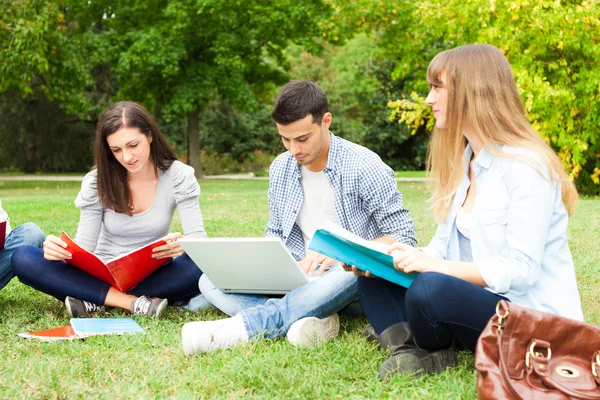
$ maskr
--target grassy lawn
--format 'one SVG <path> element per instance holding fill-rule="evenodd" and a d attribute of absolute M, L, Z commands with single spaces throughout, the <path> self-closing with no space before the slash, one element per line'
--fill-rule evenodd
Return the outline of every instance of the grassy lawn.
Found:
<path fill-rule="evenodd" d="M 216 311 L 208 311 L 198 314 L 170 307 L 165 319 L 157 321 L 137 316 L 135 318 L 148 334 L 128 337 L 94 337 L 81 341 L 50 343 L 27 341 L 16 336 L 20 332 L 68 325 L 69 321 L 63 303 L 22 285 L 15 278 L 0 294 L 0 363 L 3 375 L 0 381 L 0 398 L 248 398 L 411 398 L 468 399 L 476 397 L 476 374 L 471 353 L 460 353 L 460 367 L 441 375 L 412 380 L 398 376 L 386 384 L 377 380 L 377 367 L 386 357 L 384 352 L 361 336 L 366 319 L 342 317 L 341 337 L 315 349 L 296 349 L 284 340 L 262 340 L 232 349 L 190 358 L 183 357 L 180 339 L 181 326 L 187 321 L 221 318 L 222 314 Z M 201 205 L 207 231 L 212 236 L 261 236 L 268 218 L 266 195 L 268 181 L 202 181 Z M 0 180 L 0 196 L 14 226 L 27 221 L 34 221 L 48 234 L 58 234 L 62 230 L 75 235 L 79 212 L 73 204 L 80 182 L 9 182 Z M 577 268 L 580 290 L 587 322 L 600 324 L 600 249 L 600 200 L 583 200 L 570 225 L 571 247 Z M 399 187 L 416 223 L 420 244 L 428 243 L 436 226 L 427 209 L 425 188 L 423 183 L 400 183 Z M 113 317 L 127 316 L 122 312 L 112 312 Z M 180 230 L 180 222 L 175 218 L 175 230 Z"/>
<path fill-rule="evenodd" d="M 397 178 L 425 178 L 426 176 L 426 171 L 395 171 L 394 176 Z"/>

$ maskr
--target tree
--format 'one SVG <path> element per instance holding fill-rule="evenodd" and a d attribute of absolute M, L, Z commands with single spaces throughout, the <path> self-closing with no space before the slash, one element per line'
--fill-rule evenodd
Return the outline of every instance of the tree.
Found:
<path fill-rule="evenodd" d="M 260 0 L 141 0 L 117 3 L 107 0 L 90 2 L 73 2 L 71 10 L 79 22 L 81 30 L 99 51 L 99 58 L 109 65 L 118 81 L 117 99 L 131 99 L 144 103 L 150 110 L 160 105 L 163 116 L 168 120 L 188 116 L 188 160 L 201 176 L 198 135 L 199 113 L 208 103 L 217 99 L 224 99 L 240 110 L 251 111 L 257 107 L 257 101 L 271 96 L 275 84 L 282 84 L 286 79 L 283 50 L 289 41 L 305 42 L 319 32 L 319 23 L 331 10 L 319 0 L 300 1 L 282 0 L 275 2 Z"/>
<path fill-rule="evenodd" d="M 27 172 L 33 172 L 41 166 L 56 165 L 57 155 L 47 152 L 45 148 L 49 125 L 41 116 L 68 119 L 64 113 L 53 114 L 47 112 L 50 108 L 57 109 L 56 104 L 60 104 L 64 110 L 72 114 L 85 114 L 92 108 L 86 90 L 93 82 L 83 49 L 78 39 L 70 36 L 73 25 L 65 19 L 64 9 L 58 1 L 48 0 L 23 1 L 17 0 L 1 0 L 0 5 L 0 60 L 0 94 L 5 94 L 0 102 L 2 106 L 2 135 L 5 139 L 12 138 L 11 142 L 5 142 L 8 148 L 17 143 L 22 143 L 21 151 L 12 152 L 3 164 L 7 166 L 20 166 Z M 73 167 L 73 163 L 67 162 L 59 170 L 69 169 Z M 40 159 L 40 152 L 51 157 L 43 162 Z M 10 125 L 14 125 L 14 129 L 8 130 Z M 17 156 L 24 149 L 24 154 Z M 12 94 L 20 95 L 20 99 Z"/>
<path fill-rule="evenodd" d="M 413 95 L 390 105 L 394 110 L 392 117 L 398 116 L 401 123 L 417 128 L 432 120 L 428 108 L 423 106 L 423 98 L 428 89 L 425 80 L 425 72 L 429 62 L 439 51 L 469 43 L 488 43 L 497 46 L 508 58 L 530 120 L 533 125 L 556 151 L 580 190 L 589 194 L 600 194 L 600 142 L 598 132 L 600 124 L 600 23 L 600 9 L 596 1 L 561 1 L 539 0 L 486 1 L 436 0 L 426 2 L 408 1 L 400 3 L 385 0 L 377 3 L 359 1 L 349 7 L 348 14 L 363 21 L 367 29 L 377 29 L 380 35 L 381 57 L 397 61 L 392 77 L 405 83 L 405 90 Z"/>

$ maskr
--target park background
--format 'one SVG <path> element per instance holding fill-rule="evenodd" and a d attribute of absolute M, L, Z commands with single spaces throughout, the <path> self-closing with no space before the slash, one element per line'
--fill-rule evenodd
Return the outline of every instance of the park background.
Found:
<path fill-rule="evenodd" d="M 153 112 L 182 159 L 194 166 L 199 175 L 246 172 L 264 175 L 272 158 L 284 150 L 270 116 L 276 90 L 292 78 L 318 81 L 329 97 L 334 133 L 371 148 L 401 176 L 424 176 L 412 171 L 423 169 L 432 116 L 423 101 L 428 89 L 424 75 L 429 62 L 437 52 L 466 43 L 489 43 L 497 46 L 509 59 L 530 120 L 560 157 L 583 197 L 568 229 L 586 322 L 600 325 L 600 173 L 599 113 L 600 109 L 600 7 L 597 1 L 469 1 L 449 0 L 357 1 L 153 0 L 108 1 L 0 0 L 0 195 L 14 225 L 34 220 L 46 233 L 76 232 L 79 212 L 72 204 L 81 184 L 76 181 L 16 181 L 9 178 L 28 173 L 82 176 L 93 164 L 91 151 L 97 117 L 112 102 L 126 99 L 140 102 Z M 38 343 L 17 338 L 17 333 L 69 324 L 63 304 L 14 280 L 0 293 L 0 398 L 407 398 L 468 399 L 477 397 L 473 354 L 459 353 L 460 366 L 441 375 L 415 379 L 395 377 L 385 384 L 377 380 L 377 367 L 388 355 L 361 335 L 367 319 L 343 317 L 340 337 L 312 350 L 295 349 L 284 340 L 267 340 L 192 358 L 182 356 L 180 333 L 184 322 L 224 317 L 217 311 L 192 312 L 170 307 L 163 321 L 133 316 L 149 334 L 135 337 L 100 337 L 65 343 Z M 201 205 L 207 230 L 212 237 L 261 236 L 268 220 L 267 180 L 201 180 Z M 426 201 L 428 195 L 425 182 L 404 181 L 397 184 L 416 224 L 418 243 L 427 244 L 436 227 Z M 120 311 L 99 316 L 129 316 Z M 173 230 L 182 229 L 176 216 Z"/>
<path fill-rule="evenodd" d="M 102 0 L 0 0 L 0 170 L 32 172 L 86 172 L 92 165 L 91 144 L 98 115 L 111 103 L 118 100 L 139 101 L 154 113 L 182 159 L 195 167 L 198 176 L 232 172 L 253 172 L 264 175 L 272 158 L 283 150 L 270 116 L 276 90 L 290 79 L 307 79 L 319 83 L 327 93 L 334 119 L 332 132 L 373 149 L 395 170 L 424 170 L 427 140 L 433 117 L 423 101 L 428 89 L 424 76 L 428 63 L 439 51 L 468 43 L 488 43 L 497 46 L 509 59 L 531 123 L 556 151 L 582 194 L 600 195 L 600 9 L 597 0 L 442 0 L 415 1 L 333 0 L 146 0 L 124 1 Z"/>

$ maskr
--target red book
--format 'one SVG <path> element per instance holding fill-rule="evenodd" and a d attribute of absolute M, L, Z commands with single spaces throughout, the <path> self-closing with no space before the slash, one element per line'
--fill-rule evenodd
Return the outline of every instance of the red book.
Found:
<path fill-rule="evenodd" d="M 67 243 L 67 250 L 72 254 L 72 258 L 64 261 L 107 283 L 124 293 L 135 286 L 140 282 L 168 262 L 173 258 L 166 258 L 156 259 L 151 257 L 153 248 L 166 244 L 165 240 L 160 240 L 149 244 L 141 248 L 105 263 L 94 254 L 82 248 L 78 245 L 63 231 L 60 238 Z"/>
<path fill-rule="evenodd" d="M 37 339 L 43 341 L 53 341 L 70 340 L 80 338 L 74 331 L 73 327 L 70 324 L 69 326 L 59 327 L 41 331 L 22 333 L 19 334 L 20 337 L 28 339 Z"/>
<path fill-rule="evenodd" d="M 6 236 L 6 232 L 7 222 L 5 221 L 1 221 L 0 224 L 0 250 L 4 249 Z"/>

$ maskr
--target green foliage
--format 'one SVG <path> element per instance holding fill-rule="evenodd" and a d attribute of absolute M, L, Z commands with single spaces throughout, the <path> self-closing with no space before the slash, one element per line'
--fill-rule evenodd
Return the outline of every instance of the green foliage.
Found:
<path fill-rule="evenodd" d="M 429 62 L 438 51 L 469 43 L 487 43 L 495 45 L 504 52 L 509 60 L 531 122 L 557 152 L 581 191 L 590 194 L 600 194 L 600 143 L 598 134 L 600 123 L 600 49 L 598 45 L 600 28 L 600 9 L 596 0 L 574 1 L 528 0 L 463 2 L 459 0 L 439 1 L 407 2 L 402 10 L 403 16 L 399 19 L 390 4 L 383 6 L 375 18 L 383 27 L 380 45 L 384 56 L 398 60 L 393 73 L 394 79 L 404 80 L 407 89 L 423 94 L 428 91 L 424 75 Z M 398 116 L 401 123 L 418 127 L 431 117 L 425 107 L 409 105 L 409 98 L 392 104 L 392 116 Z"/>
<path fill-rule="evenodd" d="M 400 127 L 392 121 L 387 120 L 387 110 L 382 105 L 403 94 L 403 82 L 391 80 L 391 73 L 395 63 L 378 58 L 377 36 L 373 35 L 358 34 L 341 46 L 322 43 L 322 51 L 317 54 L 312 54 L 298 46 L 289 48 L 288 52 L 292 66 L 291 76 L 296 79 L 312 80 L 319 83 L 327 95 L 330 109 L 334 117 L 331 130 L 336 134 L 366 146 L 380 155 L 383 160 L 394 169 L 399 170 L 423 169 L 427 137 L 424 131 L 412 136 L 408 128 Z"/>
<path fill-rule="evenodd" d="M 17 169 L 25 172 L 48 171 L 62 172 L 77 171 L 87 171 L 93 163 L 91 152 L 94 134 L 94 121 L 85 121 L 73 116 L 67 115 L 60 107 L 58 101 L 50 101 L 37 89 L 33 94 L 22 100 L 17 93 L 7 92 L 0 95 L 0 114 L 2 118 L 0 125 L 0 169 Z"/>
<path fill-rule="evenodd" d="M 0 61 L 0 93 L 10 90 L 18 93 L 24 97 L 33 95 L 35 90 L 41 90 L 48 99 L 58 101 L 67 112 L 75 114 L 89 111 L 90 103 L 83 90 L 92 83 L 85 52 L 78 38 L 70 36 L 69 31 L 73 29 L 73 21 L 67 21 L 59 0 L 34 0 L 30 1 L 14 0 L 0 0 Z"/>
<path fill-rule="evenodd" d="M 140 0 L 121 3 L 105 0 L 91 3 L 74 5 L 72 14 L 81 21 L 80 30 L 92 38 L 100 52 L 99 59 L 108 64 L 120 83 L 116 98 L 137 100 L 153 110 L 159 104 L 163 115 L 168 120 L 183 116 L 216 98 L 225 99 L 239 109 L 254 110 L 258 99 L 270 96 L 274 88 L 273 83 L 285 82 L 286 77 L 281 67 L 285 67 L 282 52 L 289 40 L 303 40 L 317 33 L 317 23 L 305 23 L 321 19 L 329 10 L 318 0 L 300 2 L 290 1 L 239 0 L 223 2 L 219 0 Z"/>

